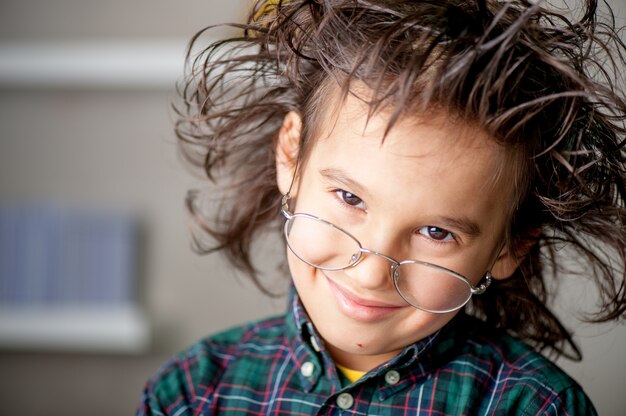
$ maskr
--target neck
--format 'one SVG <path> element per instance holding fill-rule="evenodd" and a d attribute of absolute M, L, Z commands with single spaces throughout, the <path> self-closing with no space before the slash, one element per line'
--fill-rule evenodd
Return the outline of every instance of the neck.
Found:
<path fill-rule="evenodd" d="M 338 364 L 346 368 L 353 370 L 366 372 L 388 361 L 397 355 L 401 351 L 395 351 L 387 353 L 375 355 L 356 354 L 341 350 L 331 345 L 327 345 L 327 349 L 336 364 Z"/>

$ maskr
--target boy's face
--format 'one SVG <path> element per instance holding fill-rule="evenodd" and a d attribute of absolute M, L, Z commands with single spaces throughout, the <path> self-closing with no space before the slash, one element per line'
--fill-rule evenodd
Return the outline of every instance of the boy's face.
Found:
<path fill-rule="evenodd" d="M 422 119 L 403 119 L 395 125 L 382 143 L 382 138 L 387 120 L 383 115 L 374 116 L 366 125 L 366 109 L 355 98 L 348 98 L 338 116 L 336 124 L 331 120 L 332 131 L 323 132 L 312 147 L 293 187 L 290 207 L 293 212 L 313 214 L 343 228 L 357 238 L 362 246 L 398 260 L 420 260 L 446 267 L 468 278 L 475 287 L 488 270 L 496 278 L 507 278 L 514 270 L 518 263 L 501 249 L 512 195 L 511 179 L 504 173 L 498 180 L 494 179 L 504 158 L 503 150 L 478 129 L 460 121 L 450 123 L 446 114 L 430 114 Z M 404 347 L 433 333 L 445 325 L 457 312 L 435 314 L 422 311 L 407 304 L 397 293 L 390 275 L 390 262 L 382 257 L 366 254 L 356 266 L 338 271 L 324 271 L 307 265 L 288 250 L 288 262 L 295 286 L 306 310 L 335 360 L 347 367 L 359 370 L 368 370 L 393 357 Z M 294 172 L 291 157 L 299 135 L 298 117 L 290 113 L 281 131 L 277 153 L 278 181 L 281 192 L 288 192 Z M 434 297 L 445 297 L 446 293 L 428 293 Z"/>

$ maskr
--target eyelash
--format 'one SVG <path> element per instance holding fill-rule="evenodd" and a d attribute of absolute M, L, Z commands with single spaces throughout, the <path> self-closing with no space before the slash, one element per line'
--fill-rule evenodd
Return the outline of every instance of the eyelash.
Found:
<path fill-rule="evenodd" d="M 364 209 L 366 208 L 357 206 L 357 205 L 364 204 L 365 205 L 364 201 L 359 197 L 357 195 L 345 190 L 337 188 L 332 190 L 336 197 L 339 203 L 343 206 L 352 209 L 366 210 Z M 355 198 L 357 198 L 360 202 L 356 205 L 353 205 L 345 201 L 346 194 L 348 194 Z"/>
<path fill-rule="evenodd" d="M 457 236 L 453 233 L 443 228 L 431 225 L 430 225 L 419 228 L 417 231 L 418 234 L 427 238 L 431 242 L 437 244 L 448 244 L 452 242 L 457 242 Z M 432 237 L 428 235 L 428 228 L 436 228 L 447 234 L 443 239 L 439 240 Z M 425 229 L 425 233 L 420 232 Z"/>
<path fill-rule="evenodd" d="M 432 225 L 428 225 L 422 227 L 417 230 L 417 234 L 424 237 L 428 239 L 428 241 L 434 244 L 441 245 L 448 244 L 452 242 L 457 242 L 457 236 L 452 232 L 443 228 L 436 226 Z M 345 200 L 346 194 L 348 194 L 355 198 L 359 199 L 359 204 L 364 204 L 364 201 L 357 195 L 345 190 L 338 188 L 332 190 L 332 193 L 335 195 L 338 202 L 343 207 L 350 209 L 364 210 L 366 208 L 362 208 L 355 205 L 350 204 Z M 436 239 L 428 235 L 428 228 L 436 228 L 447 234 L 445 238 L 441 240 Z M 427 230 L 422 234 L 421 230 Z"/>

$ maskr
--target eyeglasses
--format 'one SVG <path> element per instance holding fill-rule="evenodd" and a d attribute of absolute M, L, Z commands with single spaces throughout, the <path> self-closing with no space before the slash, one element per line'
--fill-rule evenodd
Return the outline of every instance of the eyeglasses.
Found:
<path fill-rule="evenodd" d="M 454 311 L 463 307 L 473 295 L 484 293 L 492 281 L 492 276 L 488 271 L 483 278 L 483 283 L 476 287 L 472 285 L 468 279 L 460 274 L 441 266 L 417 260 L 407 260 L 399 262 L 388 256 L 363 247 L 357 239 L 345 230 L 323 219 L 304 213 L 290 213 L 288 206 L 290 195 L 286 193 L 282 200 L 281 212 L 286 218 L 284 233 L 288 247 L 295 256 L 308 265 L 326 271 L 338 271 L 357 265 L 365 254 L 376 255 L 391 262 L 390 276 L 399 295 L 409 304 L 418 309 L 433 313 L 445 313 Z"/>

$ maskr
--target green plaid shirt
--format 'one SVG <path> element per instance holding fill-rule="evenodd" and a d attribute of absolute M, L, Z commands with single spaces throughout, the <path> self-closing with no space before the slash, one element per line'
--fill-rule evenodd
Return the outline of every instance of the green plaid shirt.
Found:
<path fill-rule="evenodd" d="M 294 295 L 288 315 L 256 322 L 223 332 L 200 342 L 174 357 L 147 383 L 137 415 L 210 415 L 214 414 L 269 415 L 492 415 L 596 415 L 595 409 L 578 384 L 552 363 L 527 345 L 501 331 L 489 329 L 479 321 L 461 314 L 436 334 L 407 347 L 398 356 L 371 371 L 354 383 L 350 383 L 337 369 L 305 313 L 298 297 Z"/>

